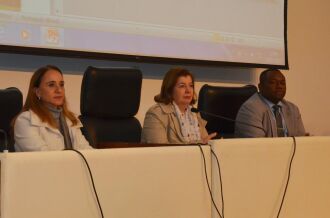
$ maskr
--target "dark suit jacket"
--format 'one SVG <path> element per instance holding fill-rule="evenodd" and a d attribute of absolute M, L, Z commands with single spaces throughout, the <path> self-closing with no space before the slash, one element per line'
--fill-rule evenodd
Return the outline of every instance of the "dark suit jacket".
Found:
<path fill-rule="evenodd" d="M 235 124 L 235 136 L 239 138 L 252 137 L 277 137 L 276 123 L 273 115 L 271 110 L 265 101 L 261 98 L 259 93 L 256 93 L 247 100 L 241 107 L 238 113 L 236 118 L 237 122 Z M 305 131 L 302 120 L 301 115 L 297 106 L 290 102 L 283 99 L 282 113 L 287 127 L 289 136 L 305 136 Z M 254 126 L 260 127 L 258 128 L 252 126 Z"/>

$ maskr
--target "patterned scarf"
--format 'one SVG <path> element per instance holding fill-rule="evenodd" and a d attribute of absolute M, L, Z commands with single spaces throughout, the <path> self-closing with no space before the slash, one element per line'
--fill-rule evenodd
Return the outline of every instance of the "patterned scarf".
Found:
<path fill-rule="evenodd" d="M 191 108 L 190 104 L 184 113 L 181 112 L 178 106 L 174 101 L 173 104 L 175 111 L 177 117 L 180 124 L 181 130 L 181 132 L 186 143 L 197 143 L 201 141 L 201 135 L 199 126 L 197 116 L 196 114 L 191 112 Z"/>

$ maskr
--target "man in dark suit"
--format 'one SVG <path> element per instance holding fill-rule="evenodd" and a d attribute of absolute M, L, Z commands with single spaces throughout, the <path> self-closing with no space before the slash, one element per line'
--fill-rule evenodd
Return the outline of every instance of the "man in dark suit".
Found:
<path fill-rule="evenodd" d="M 306 135 L 301 116 L 298 107 L 292 103 L 284 99 L 286 92 L 286 81 L 284 76 L 278 69 L 269 69 L 262 72 L 260 76 L 260 80 L 258 86 L 259 92 L 250 97 L 241 107 L 236 118 L 237 121 L 235 125 L 235 136 L 240 138 L 251 137 L 275 137 L 298 136 L 302 136 Z"/>

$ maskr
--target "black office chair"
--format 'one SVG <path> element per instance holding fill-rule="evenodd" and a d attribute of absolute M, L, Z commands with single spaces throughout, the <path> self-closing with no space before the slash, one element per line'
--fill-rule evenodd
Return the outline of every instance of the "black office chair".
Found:
<path fill-rule="evenodd" d="M 12 87 L 4 89 L 0 90 L 0 129 L 4 131 L 0 131 L 0 149 L 2 152 L 5 148 L 12 152 L 15 151 L 14 148 L 14 143 L 13 136 L 11 130 L 11 123 L 13 119 L 14 118 L 15 118 L 22 109 L 23 103 L 23 97 L 21 92 L 18 88 Z M 7 140 L 7 146 L 6 144 L 5 140 L 6 142 Z M 5 132 L 6 136 L 4 134 Z"/>
<path fill-rule="evenodd" d="M 239 109 L 244 102 L 255 93 L 257 92 L 257 88 L 253 85 L 248 85 L 241 87 L 221 87 L 206 85 L 204 85 L 201 89 L 199 93 L 198 108 L 200 111 L 204 111 L 208 113 L 217 115 L 225 117 L 230 119 L 235 120 Z M 218 133 L 218 138 L 222 137 L 225 138 L 234 138 L 235 122 L 215 117 L 215 116 L 204 114 L 201 112 L 203 118 L 208 121 L 206 128 L 209 133 L 216 132 Z"/>
<path fill-rule="evenodd" d="M 138 111 L 140 102 L 142 79 L 142 74 L 140 70 L 132 68 L 104 68 L 88 67 L 85 72 L 83 77 L 81 91 L 81 114 L 80 119 L 84 125 L 83 132 L 90 144 L 95 147 L 103 143 L 113 143 L 117 142 L 132 143 L 140 143 L 141 133 L 142 128 L 140 122 L 134 117 Z"/>

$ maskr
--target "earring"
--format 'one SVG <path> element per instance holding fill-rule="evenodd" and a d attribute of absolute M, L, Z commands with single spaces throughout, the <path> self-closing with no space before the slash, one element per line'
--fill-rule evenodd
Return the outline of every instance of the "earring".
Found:
<path fill-rule="evenodd" d="M 38 95 L 37 97 L 40 102 L 41 98 L 40 95 L 39 97 Z"/>

